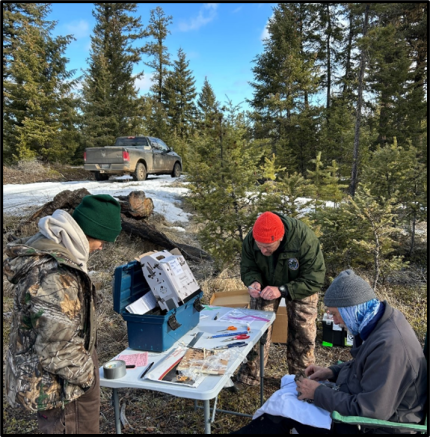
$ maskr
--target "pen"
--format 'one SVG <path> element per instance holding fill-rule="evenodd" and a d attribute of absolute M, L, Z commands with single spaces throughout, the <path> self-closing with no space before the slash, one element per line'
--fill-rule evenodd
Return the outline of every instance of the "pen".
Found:
<path fill-rule="evenodd" d="M 140 377 L 141 378 L 143 378 L 146 374 L 151 368 L 154 363 L 155 362 L 151 362 L 148 366 L 144 371 Z"/>
<path fill-rule="evenodd" d="M 213 320 L 217 320 L 219 315 L 219 311 L 214 318 Z"/>

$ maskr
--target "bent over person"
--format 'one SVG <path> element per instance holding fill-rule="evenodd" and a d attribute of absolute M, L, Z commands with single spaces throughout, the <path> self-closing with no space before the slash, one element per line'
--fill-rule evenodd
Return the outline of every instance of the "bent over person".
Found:
<path fill-rule="evenodd" d="M 285 297 L 288 316 L 287 360 L 288 366 L 288 373 L 293 374 L 303 370 L 315 361 L 314 356 L 318 293 L 324 283 L 325 265 L 318 238 L 308 226 L 299 220 L 270 212 L 265 212 L 258 217 L 253 227 L 244 240 L 240 267 L 242 280 L 247 287 L 251 297 L 250 308 L 277 312 L 281 297 Z M 248 362 L 239 370 L 238 381 L 251 385 L 259 385 L 259 366 L 258 351 L 254 350 L 248 355 Z M 271 328 L 269 328 L 267 339 L 264 349 L 264 365 L 266 365 L 271 341 Z"/>
<path fill-rule="evenodd" d="M 104 242 L 114 242 L 121 230 L 120 204 L 110 195 L 90 195 L 84 197 L 71 216 L 65 210 L 57 210 L 51 215 L 43 218 L 38 222 L 39 232 L 31 238 L 17 240 L 7 246 L 7 258 L 4 262 L 4 273 L 14 286 L 14 304 L 10 337 L 5 371 L 7 399 L 12 406 L 20 406 L 31 412 L 37 412 L 39 431 L 49 434 L 99 434 L 100 396 L 99 375 L 96 348 L 96 335 L 95 290 L 88 274 L 87 265 L 89 253 L 102 249 Z"/>

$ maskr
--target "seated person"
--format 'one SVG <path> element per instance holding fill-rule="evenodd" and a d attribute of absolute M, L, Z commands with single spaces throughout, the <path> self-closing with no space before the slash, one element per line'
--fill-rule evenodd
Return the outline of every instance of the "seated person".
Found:
<path fill-rule="evenodd" d="M 380 302 L 369 285 L 351 270 L 347 270 L 340 273 L 326 291 L 324 300 L 328 313 L 332 314 L 334 323 L 347 328 L 354 337 L 353 346 L 351 350 L 352 360 L 327 368 L 311 365 L 305 369 L 305 378 L 299 378 L 296 382 L 300 400 L 313 400 L 314 405 L 330 412 L 337 411 L 343 415 L 358 416 L 404 423 L 420 423 L 425 415 L 424 411 L 427 395 L 427 363 L 421 346 L 413 330 L 401 312 L 391 307 L 386 301 Z M 265 413 L 243 428 L 232 434 L 273 434 L 288 433 L 294 427 L 299 434 L 396 433 L 392 430 L 376 429 L 359 430 L 357 426 L 333 423 L 331 429 L 315 428 L 281 416 L 275 416 Z M 338 391 L 317 382 L 327 380 L 337 383 Z"/>

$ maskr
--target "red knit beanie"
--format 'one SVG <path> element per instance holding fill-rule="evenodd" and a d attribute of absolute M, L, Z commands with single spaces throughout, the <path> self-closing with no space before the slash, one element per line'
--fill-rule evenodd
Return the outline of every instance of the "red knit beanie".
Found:
<path fill-rule="evenodd" d="M 256 241 L 265 244 L 269 244 L 279 240 L 284 236 L 285 230 L 284 225 L 282 221 L 279 216 L 271 212 L 265 212 L 258 217 L 253 227 L 253 236 Z"/>

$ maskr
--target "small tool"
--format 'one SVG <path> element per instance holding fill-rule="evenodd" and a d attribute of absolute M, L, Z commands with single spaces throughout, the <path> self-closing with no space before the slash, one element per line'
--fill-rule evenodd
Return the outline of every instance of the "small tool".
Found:
<path fill-rule="evenodd" d="M 223 340 L 221 341 L 223 342 L 227 342 L 237 340 L 243 340 L 248 339 L 251 337 L 248 335 L 237 335 L 237 336 Z"/>
<path fill-rule="evenodd" d="M 151 368 L 154 364 L 154 362 L 151 362 L 144 371 L 140 377 L 141 378 L 143 378 L 146 374 Z"/>
<path fill-rule="evenodd" d="M 245 342 L 234 342 L 236 343 L 231 343 L 224 346 L 218 346 L 212 349 L 218 349 L 216 350 L 222 349 L 226 349 L 234 347 L 243 347 L 247 345 L 247 343 Z"/>
<path fill-rule="evenodd" d="M 248 331 L 244 331 L 240 332 L 234 332 L 222 334 L 219 334 L 208 337 L 206 338 L 214 338 L 227 337 L 241 335 L 247 335 L 248 333 Z"/>
<path fill-rule="evenodd" d="M 190 342 L 187 346 L 188 348 L 192 348 L 202 336 L 203 334 L 203 332 L 198 332 L 195 336 Z"/>
<path fill-rule="evenodd" d="M 234 326 L 230 326 L 227 328 L 222 330 L 216 331 L 219 332 L 234 331 L 235 331 L 238 329 Z"/>
<path fill-rule="evenodd" d="M 213 320 L 217 320 L 220 313 L 218 311 Z"/>

